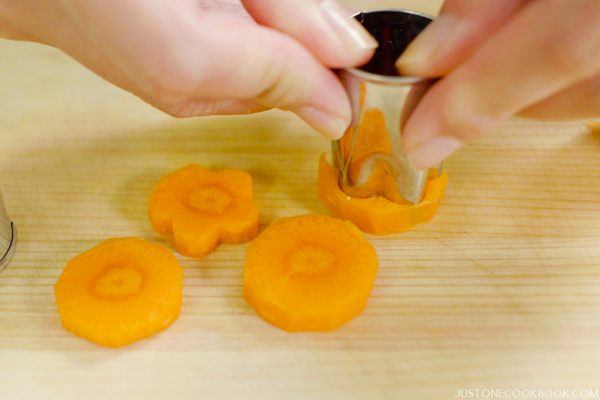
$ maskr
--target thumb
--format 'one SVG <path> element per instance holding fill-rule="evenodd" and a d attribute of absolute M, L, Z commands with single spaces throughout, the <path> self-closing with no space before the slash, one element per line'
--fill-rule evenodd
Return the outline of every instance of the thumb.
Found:
<path fill-rule="evenodd" d="M 491 35 L 516 14 L 518 10 L 525 6 L 530 0 L 477 1 L 471 0 L 446 0 L 440 16 L 429 25 L 409 46 L 400 57 L 396 64 L 399 71 L 404 74 L 422 76 L 442 76 L 463 62 Z"/>
<path fill-rule="evenodd" d="M 205 33 L 198 36 L 203 39 L 198 56 L 202 58 L 204 65 L 202 74 L 205 78 L 200 82 L 197 91 L 202 93 L 203 98 L 215 101 L 227 99 L 250 100 L 266 108 L 276 107 L 294 112 L 326 137 L 336 139 L 341 136 L 349 124 L 351 116 L 350 105 L 346 94 L 341 84 L 333 72 L 323 65 L 305 48 L 292 38 L 279 32 L 259 25 L 234 18 L 219 16 L 205 16 L 201 26 Z"/>
<path fill-rule="evenodd" d="M 271 27 L 292 37 L 313 53 L 323 64 L 335 68 L 349 67 L 364 64 L 369 60 L 378 44 L 356 19 L 351 17 L 349 12 L 333 0 L 241 0 L 248 11 L 257 22 L 265 26 Z"/>

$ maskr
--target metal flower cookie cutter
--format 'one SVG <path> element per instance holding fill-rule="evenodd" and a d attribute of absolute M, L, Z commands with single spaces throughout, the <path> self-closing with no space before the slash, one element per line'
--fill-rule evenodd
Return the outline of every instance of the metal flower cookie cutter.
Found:
<path fill-rule="evenodd" d="M 365 65 L 359 68 L 341 70 L 339 76 L 350 98 L 353 114 L 353 120 L 343 138 L 332 143 L 333 163 L 340 173 L 340 187 L 350 196 L 366 184 L 372 176 L 377 163 L 384 163 L 400 197 L 383 194 L 389 200 L 397 202 L 407 201 L 413 204 L 419 203 L 423 198 L 428 177 L 431 171 L 414 169 L 404 156 L 401 133 L 403 125 L 418 102 L 432 84 L 432 79 L 399 75 L 394 63 L 412 40 L 431 22 L 432 18 L 416 12 L 401 10 L 379 10 L 359 13 L 354 16 L 378 42 L 379 46 L 371 60 Z M 368 147 L 371 142 L 371 149 L 356 150 L 359 143 Z M 372 135 L 377 135 L 384 140 L 375 139 Z M 437 173 L 442 171 L 439 167 Z"/>
<path fill-rule="evenodd" d="M 1 193 L 0 194 L 0 272 L 6 267 L 14 249 L 16 244 L 16 232 L 14 224 L 7 215 Z"/>

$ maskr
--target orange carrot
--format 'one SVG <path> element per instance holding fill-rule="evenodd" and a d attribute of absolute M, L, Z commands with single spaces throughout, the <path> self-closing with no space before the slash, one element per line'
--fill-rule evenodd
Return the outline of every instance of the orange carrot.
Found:
<path fill-rule="evenodd" d="M 323 331 L 335 329 L 363 312 L 375 279 L 377 270 L 377 256 L 372 246 L 352 223 L 329 217 L 316 215 L 307 215 L 277 220 L 267 228 L 249 245 L 244 272 L 244 297 L 263 319 L 286 331 Z"/>
<path fill-rule="evenodd" d="M 359 198 L 351 197 L 340 189 L 338 170 L 329 164 L 323 155 L 319 165 L 318 193 L 320 198 L 337 217 L 350 220 L 362 230 L 369 233 L 381 235 L 400 232 L 408 230 L 419 224 L 429 221 L 435 214 L 446 187 L 447 177 L 445 173 L 438 177 L 436 172 L 431 174 L 426 186 L 424 199 L 418 204 L 399 204 L 379 195 L 367 198 Z"/>
<path fill-rule="evenodd" d="M 372 172 L 367 181 L 359 186 L 355 184 L 359 179 L 361 169 L 367 160 L 375 156 L 391 156 L 392 150 L 388 132 L 386 126 L 385 117 L 381 110 L 373 108 L 366 111 L 358 128 L 355 135 L 345 134 L 340 141 L 340 147 L 344 160 L 349 160 L 347 172 L 348 179 L 351 184 L 343 185 L 343 191 L 352 197 L 361 198 L 367 198 L 379 195 L 398 203 L 407 203 L 398 191 L 395 177 L 389 164 L 383 160 L 375 160 Z"/>
<path fill-rule="evenodd" d="M 101 345 L 111 347 L 119 347 L 150 336 L 165 329 L 179 317 L 182 299 L 182 269 L 171 252 L 162 246 L 136 238 L 123 238 L 109 239 L 70 260 L 55 285 L 55 295 L 57 307 L 64 327 L 75 334 Z"/>
<path fill-rule="evenodd" d="M 159 233 L 173 236 L 176 249 L 182 254 L 199 258 L 206 256 L 221 242 L 228 243 L 241 243 L 253 239 L 258 231 L 258 213 L 253 201 L 252 184 L 252 177 L 244 171 L 229 169 L 213 171 L 197 165 L 188 165 L 162 178 L 154 190 L 149 200 L 149 215 L 153 228 Z"/>
<path fill-rule="evenodd" d="M 376 196 L 380 196 L 397 203 L 402 204 L 411 204 L 403 198 L 398 189 L 396 178 L 389 164 L 383 160 L 377 160 L 374 164 L 371 174 L 366 182 L 360 186 L 342 185 L 343 191 L 348 195 L 355 198 L 370 198 Z"/>
<path fill-rule="evenodd" d="M 355 137 L 348 134 L 344 135 L 340 141 L 341 150 L 345 160 L 351 160 L 348 170 L 349 176 L 352 181 L 357 181 L 360 169 L 364 160 L 375 154 L 387 155 L 391 155 L 392 151 L 386 126 L 384 113 L 377 109 L 370 109 L 366 111 Z"/>

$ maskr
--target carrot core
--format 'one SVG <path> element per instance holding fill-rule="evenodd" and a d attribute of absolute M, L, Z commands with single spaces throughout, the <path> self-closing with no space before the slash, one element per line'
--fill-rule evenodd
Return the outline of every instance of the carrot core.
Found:
<path fill-rule="evenodd" d="M 111 298 L 116 298 L 131 295 L 139 292 L 142 284 L 142 276 L 139 271 L 133 268 L 128 268 L 116 267 L 111 269 L 103 275 L 94 283 L 94 292 L 100 296 Z"/>
<path fill-rule="evenodd" d="M 334 265 L 335 257 L 330 251 L 316 246 L 302 246 L 291 254 L 288 261 L 289 263 L 290 272 L 293 273 L 309 275 L 319 275 L 325 273 Z"/>
<path fill-rule="evenodd" d="M 188 205 L 198 211 L 210 214 L 221 214 L 228 209 L 233 201 L 232 196 L 227 191 L 215 186 L 210 186 L 206 187 L 199 187 L 194 189 L 188 196 Z"/>

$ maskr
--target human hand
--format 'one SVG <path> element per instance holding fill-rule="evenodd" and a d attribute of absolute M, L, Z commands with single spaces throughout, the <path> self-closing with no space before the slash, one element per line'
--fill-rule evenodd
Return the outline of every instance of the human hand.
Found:
<path fill-rule="evenodd" d="M 377 44 L 374 39 L 333 0 L 186 0 L 170 1 L 160 0 L 84 1 L 62 0 L 0 0 L 0 34 L 18 39 L 36 40 L 61 49 L 105 79 L 133 93 L 154 106 L 172 115 L 180 117 L 217 114 L 244 114 L 276 107 L 294 112 L 328 138 L 341 137 L 351 118 L 350 106 L 344 90 L 330 67 L 348 67 L 367 62 Z"/>
<path fill-rule="evenodd" d="M 423 98 L 405 125 L 403 139 L 408 158 L 415 167 L 425 168 L 436 165 L 453 152 L 476 138 L 489 132 L 512 115 L 543 119 L 575 119 L 600 116 L 600 0 L 447 0 L 439 17 L 412 43 L 396 63 L 398 68 L 403 74 L 433 77 L 442 77 Z"/>

